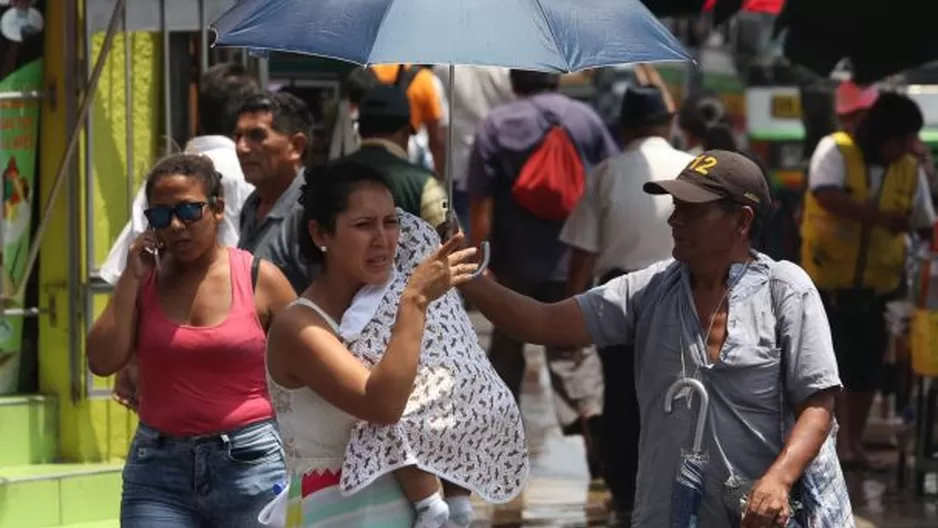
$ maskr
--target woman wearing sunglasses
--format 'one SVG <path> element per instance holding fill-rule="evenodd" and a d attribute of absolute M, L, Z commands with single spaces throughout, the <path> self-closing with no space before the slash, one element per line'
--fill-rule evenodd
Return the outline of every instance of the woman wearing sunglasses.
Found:
<path fill-rule="evenodd" d="M 91 370 L 100 377 L 114 374 L 135 357 L 139 365 L 139 425 L 126 462 L 120 524 L 126 528 L 225 526 L 234 528 L 256 526 L 259 510 L 274 496 L 273 487 L 285 478 L 281 442 L 273 422 L 274 413 L 266 386 L 264 361 L 267 330 L 275 314 L 296 298 L 292 288 L 278 269 L 266 262 L 256 261 L 248 252 L 219 245 L 215 238 L 225 210 L 220 176 L 208 158 L 191 154 L 176 154 L 159 161 L 148 174 L 145 189 L 149 207 L 145 212 L 150 228 L 132 243 L 126 267 L 107 306 L 89 331 L 86 349 Z"/>

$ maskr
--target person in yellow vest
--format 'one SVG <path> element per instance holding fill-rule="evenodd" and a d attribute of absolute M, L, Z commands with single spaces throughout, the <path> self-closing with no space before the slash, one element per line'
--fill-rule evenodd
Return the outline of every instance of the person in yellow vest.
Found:
<path fill-rule="evenodd" d="M 883 316 L 886 302 L 900 293 L 904 275 L 908 236 L 914 231 L 930 229 L 935 222 L 935 214 L 924 170 L 914 150 L 923 122 L 923 115 L 914 101 L 900 94 L 882 93 L 853 133 L 837 132 L 820 140 L 811 160 L 802 223 L 802 265 L 814 281 L 825 303 L 840 373 L 845 389 L 838 401 L 837 416 L 841 426 L 838 441 L 841 459 L 845 467 L 869 467 L 861 446 L 861 441 L 879 379 L 887 337 Z"/>

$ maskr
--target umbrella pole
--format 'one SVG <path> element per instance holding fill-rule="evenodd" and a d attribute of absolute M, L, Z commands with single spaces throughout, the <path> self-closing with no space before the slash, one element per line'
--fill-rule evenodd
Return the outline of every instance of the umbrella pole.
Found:
<path fill-rule="evenodd" d="M 453 158 L 454 128 L 454 88 L 455 64 L 448 64 L 448 76 L 447 85 L 448 99 L 447 103 L 448 107 L 446 145 L 445 174 L 445 180 L 448 199 L 447 205 L 448 211 L 448 220 L 450 227 L 450 234 L 455 234 L 457 223 L 454 201 L 454 162 Z"/>

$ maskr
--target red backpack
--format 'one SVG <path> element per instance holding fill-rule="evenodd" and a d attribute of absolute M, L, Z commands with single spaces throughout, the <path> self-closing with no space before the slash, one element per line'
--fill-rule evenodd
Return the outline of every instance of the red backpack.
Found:
<path fill-rule="evenodd" d="M 512 186 L 512 195 L 515 202 L 533 215 L 545 220 L 554 221 L 565 221 L 570 214 L 583 193 L 585 184 L 585 168 L 579 152 L 567 130 L 557 122 L 553 116 L 546 112 L 544 113 L 551 122 L 551 127 L 538 145 L 526 160 Z"/>

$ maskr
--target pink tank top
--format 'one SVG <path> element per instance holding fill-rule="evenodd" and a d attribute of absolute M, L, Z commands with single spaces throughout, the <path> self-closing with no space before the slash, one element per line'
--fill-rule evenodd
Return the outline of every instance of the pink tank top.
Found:
<path fill-rule="evenodd" d="M 164 433 L 177 436 L 189 436 L 220 433 L 233 430 L 274 416 L 266 384 L 265 369 L 266 336 L 256 314 L 251 276 L 252 255 L 245 251 L 229 247 L 232 300 L 228 316 L 219 324 L 209 327 L 195 327 L 177 324 L 168 319 L 160 304 L 155 273 L 147 277 L 139 302 L 138 343 L 140 418 L 142 422 Z"/>

